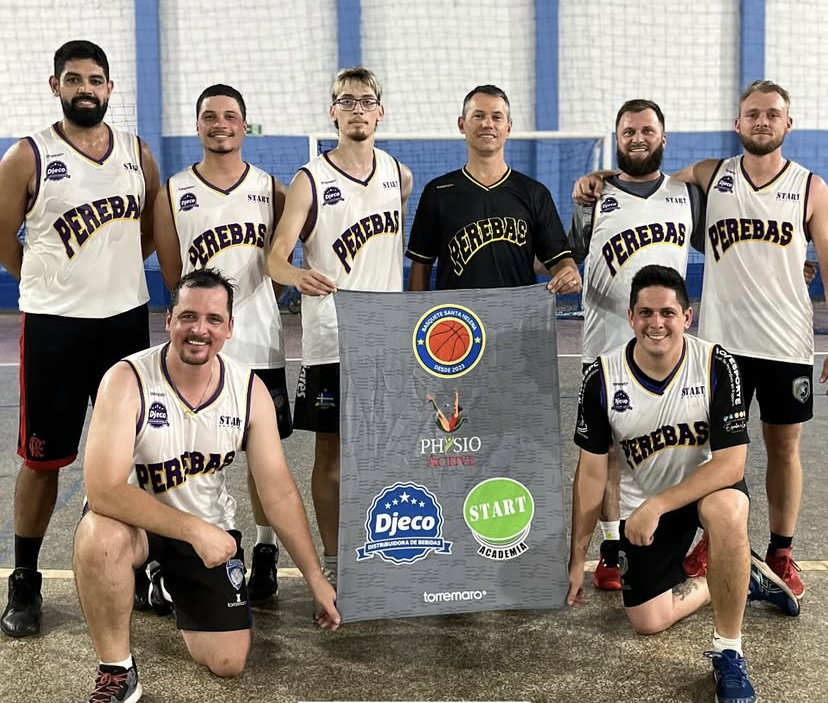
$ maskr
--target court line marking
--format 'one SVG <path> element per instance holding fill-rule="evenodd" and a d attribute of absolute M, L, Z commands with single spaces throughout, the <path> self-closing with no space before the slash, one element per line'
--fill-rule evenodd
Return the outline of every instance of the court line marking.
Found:
<path fill-rule="evenodd" d="M 796 562 L 802 572 L 811 572 L 828 571 L 828 560 L 809 560 Z M 42 569 L 41 572 L 43 579 L 73 579 L 73 571 L 66 569 Z M 301 578 L 302 575 L 298 568 L 292 567 L 278 567 L 278 577 L 295 578 Z M 0 578 L 6 578 L 11 575 L 13 569 L 7 568 L 0 568 Z M 591 571 L 595 569 L 597 565 L 598 561 L 587 561 L 585 564 L 585 571 Z"/>

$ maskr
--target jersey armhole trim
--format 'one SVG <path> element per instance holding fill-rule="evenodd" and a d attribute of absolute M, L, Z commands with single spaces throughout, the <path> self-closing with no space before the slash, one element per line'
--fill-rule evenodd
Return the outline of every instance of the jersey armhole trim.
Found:
<path fill-rule="evenodd" d="M 136 438 L 143 427 L 146 415 L 146 409 L 145 405 L 143 384 L 137 368 L 130 360 L 124 360 L 125 362 L 134 373 L 138 387 L 138 390 L 140 402 L 140 409 L 136 425 Z"/>
<path fill-rule="evenodd" d="M 305 173 L 309 180 L 312 196 L 312 202 L 311 209 L 304 225 L 303 230 L 300 234 L 300 240 L 304 243 L 310 240 L 315 231 L 318 217 L 318 211 L 319 205 L 317 195 L 317 188 L 313 177 L 309 169 L 302 167 L 299 171 Z"/>
<path fill-rule="evenodd" d="M 33 193 L 28 199 L 26 207 L 25 216 L 29 216 L 33 209 L 37 201 L 40 189 L 41 177 L 41 159 L 40 152 L 33 138 L 27 135 L 24 139 L 29 142 L 34 154 L 35 162 L 35 181 Z"/>
<path fill-rule="evenodd" d="M 246 452 L 252 405 L 252 395 L 255 376 L 252 370 L 248 371 L 245 414 L 244 431 L 242 438 L 241 445 L 241 450 Z"/>

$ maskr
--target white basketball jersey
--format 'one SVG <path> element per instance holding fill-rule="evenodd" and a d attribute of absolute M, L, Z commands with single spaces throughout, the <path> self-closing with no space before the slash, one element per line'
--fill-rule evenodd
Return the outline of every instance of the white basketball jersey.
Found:
<path fill-rule="evenodd" d="M 273 177 L 260 169 L 247 165 L 246 171 L 235 185 L 226 190 L 214 187 L 199 174 L 196 166 L 186 169 L 171 177 L 167 184 L 167 194 L 179 241 L 183 275 L 197 268 L 217 268 L 237 285 L 233 313 L 235 321 L 232 338 L 225 343 L 223 353 L 253 368 L 281 368 L 286 365 L 281 334 L 281 318 L 270 278 L 266 275 L 265 263 L 275 224 L 275 189 Z"/>
<path fill-rule="evenodd" d="M 655 264 L 672 267 L 685 277 L 693 225 L 692 204 L 687 185 L 664 177 L 660 185 L 647 197 L 641 197 L 614 183 L 606 182 L 600 199 L 594 209 L 591 236 L 585 274 L 583 344 L 583 362 L 590 363 L 599 355 L 622 344 L 633 336 L 628 320 L 629 296 L 633 277 L 644 265 Z"/>
<path fill-rule="evenodd" d="M 742 157 L 733 157 L 720 163 L 711 181 L 707 196 L 705 261 L 699 335 L 720 342 L 731 354 L 802 364 L 813 364 L 813 310 L 803 275 L 807 246 L 805 219 L 810 172 L 798 164 L 788 161 L 778 175 L 768 184 L 757 188 L 743 169 Z"/>
<path fill-rule="evenodd" d="M 626 357 L 628 344 L 600 357 L 604 376 L 608 417 L 621 471 L 621 516 L 624 520 L 647 498 L 678 484 L 713 455 L 709 447 L 712 357 L 714 344 L 687 335 L 683 357 L 668 384 L 659 391 L 650 387 L 630 365 Z"/>
<path fill-rule="evenodd" d="M 26 233 L 20 287 L 19 308 L 24 312 L 86 318 L 106 318 L 134 308 L 147 302 L 149 297 L 142 258 L 140 216 L 146 204 L 140 142 L 136 136 L 109 127 L 111 149 L 101 160 L 93 159 L 78 151 L 65 137 L 57 124 L 27 138 L 34 149 L 37 166 L 35 192 L 25 217 Z"/>
<path fill-rule="evenodd" d="M 141 400 L 141 413 L 138 421 L 133 471 L 129 483 L 139 486 L 167 505 L 199 517 L 226 530 L 235 529 L 236 500 L 227 492 L 225 472 L 239 451 L 243 451 L 249 420 L 252 371 L 219 354 L 220 377 L 217 392 L 197 409 L 193 409 L 178 393 L 165 367 L 168 343 L 135 354 L 125 358 L 136 374 Z"/>
<path fill-rule="evenodd" d="M 365 181 L 356 180 L 335 166 L 325 153 L 314 159 L 302 169 L 310 178 L 314 195 L 314 206 L 311 215 L 312 228 L 303 241 L 304 266 L 319 271 L 334 281 L 338 288 L 349 290 L 399 292 L 403 290 L 403 247 L 401 181 L 400 167 L 396 159 L 378 149 L 374 149 L 374 169 Z M 320 365 L 339 362 L 337 324 L 333 296 L 302 296 L 303 365 Z"/>

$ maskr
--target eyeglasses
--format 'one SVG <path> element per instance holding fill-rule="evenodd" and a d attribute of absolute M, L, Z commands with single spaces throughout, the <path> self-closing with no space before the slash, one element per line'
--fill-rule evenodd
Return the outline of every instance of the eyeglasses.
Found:
<path fill-rule="evenodd" d="M 341 98 L 334 101 L 333 104 L 338 106 L 345 111 L 354 111 L 358 102 L 364 111 L 369 112 L 376 110 L 380 103 L 376 98 L 362 98 L 358 99 L 352 98 Z"/>

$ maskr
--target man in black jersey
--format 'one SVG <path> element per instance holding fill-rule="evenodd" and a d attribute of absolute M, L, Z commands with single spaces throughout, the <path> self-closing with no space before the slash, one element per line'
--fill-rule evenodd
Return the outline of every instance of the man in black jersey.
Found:
<path fill-rule="evenodd" d="M 508 97 L 493 84 L 475 87 L 465 98 L 457 126 L 466 137 L 469 161 L 463 168 L 434 179 L 425 187 L 417 209 L 406 255 L 412 262 L 408 290 L 429 290 L 434 261 L 439 259 L 436 288 L 444 289 L 508 287 L 535 284 L 533 267 L 536 256 L 552 276 L 549 286 L 550 292 L 572 294 L 581 290 L 581 279 L 567 244 L 565 232 L 549 190 L 539 182 L 511 169 L 505 161 L 504 148 L 512 126 Z"/>

